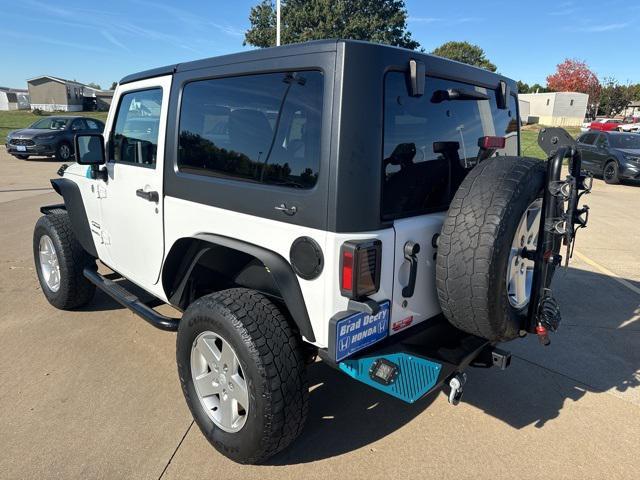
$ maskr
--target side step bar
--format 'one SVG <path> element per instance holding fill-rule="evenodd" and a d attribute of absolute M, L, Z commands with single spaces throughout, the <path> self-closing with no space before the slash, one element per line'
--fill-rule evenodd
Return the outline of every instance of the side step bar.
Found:
<path fill-rule="evenodd" d="M 118 284 L 100 274 L 96 271 L 86 267 L 83 272 L 84 276 L 97 287 L 119 303 L 130 310 L 155 327 L 167 331 L 177 331 L 179 322 L 179 319 L 171 318 L 163 315 L 157 312 L 145 304 L 137 297 Z"/>

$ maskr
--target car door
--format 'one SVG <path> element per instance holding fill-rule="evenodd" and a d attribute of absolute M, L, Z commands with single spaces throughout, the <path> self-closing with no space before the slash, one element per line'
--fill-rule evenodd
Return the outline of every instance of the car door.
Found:
<path fill-rule="evenodd" d="M 598 135 L 599 134 L 593 133 L 586 133 L 581 136 L 577 139 L 578 146 L 578 150 L 580 151 L 582 163 L 583 168 L 592 172 L 593 172 L 595 155 L 595 148 L 593 144 Z"/>
<path fill-rule="evenodd" d="M 114 101 L 116 108 L 111 114 L 105 131 L 106 143 L 108 180 L 101 185 L 101 236 L 106 252 L 106 264 L 137 284 L 150 289 L 158 280 L 164 252 L 163 209 L 163 185 L 164 147 L 167 113 L 171 75 L 125 84 L 119 88 Z"/>
<path fill-rule="evenodd" d="M 610 159 L 609 148 L 609 144 L 608 139 L 606 134 L 601 133 L 596 140 L 593 149 L 593 164 L 592 171 L 599 174 L 603 172 L 604 165 L 609 157 Z"/>

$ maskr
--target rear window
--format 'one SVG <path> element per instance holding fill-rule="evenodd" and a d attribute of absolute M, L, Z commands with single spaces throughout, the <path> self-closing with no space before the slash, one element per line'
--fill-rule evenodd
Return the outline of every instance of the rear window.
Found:
<path fill-rule="evenodd" d="M 418 97 L 409 97 L 406 76 L 403 72 L 389 72 L 385 80 L 382 215 L 384 219 L 396 218 L 447 209 L 452 196 L 472 166 L 476 164 L 480 155 L 516 155 L 518 151 L 518 122 L 515 96 L 510 96 L 508 109 L 498 109 L 494 90 L 449 80 L 427 77 L 424 96 Z M 505 137 L 505 148 L 487 152 L 480 151 L 479 140 L 486 136 Z M 453 100 L 447 99 L 447 91 L 453 89 L 467 98 Z"/>

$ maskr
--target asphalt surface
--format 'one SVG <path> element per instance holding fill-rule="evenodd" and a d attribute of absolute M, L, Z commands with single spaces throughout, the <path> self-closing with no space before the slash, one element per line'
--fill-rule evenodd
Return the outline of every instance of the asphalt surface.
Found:
<path fill-rule="evenodd" d="M 318 362 L 309 368 L 310 410 L 308 425 L 298 442 L 264 466 L 239 466 L 224 458 L 208 445 L 191 419 L 180 390 L 175 367 L 175 334 L 158 331 L 99 293 L 92 304 L 80 312 L 57 311 L 47 303 L 38 286 L 32 260 L 32 231 L 41 205 L 59 200 L 48 183 L 60 164 L 51 160 L 20 161 L 0 152 L 0 479 L 56 478 L 71 479 L 180 479 L 421 478 L 527 479 L 532 478 L 600 479 L 637 478 L 640 467 L 640 274 L 640 186 L 609 186 L 598 180 L 587 202 L 593 208 L 589 229 L 580 232 L 572 267 L 556 276 L 555 289 L 563 311 L 564 322 L 548 348 L 542 348 L 534 337 L 507 344 L 515 358 L 507 371 L 472 369 L 461 405 L 450 407 L 443 393 L 434 394 L 411 407 L 355 382 Z"/>

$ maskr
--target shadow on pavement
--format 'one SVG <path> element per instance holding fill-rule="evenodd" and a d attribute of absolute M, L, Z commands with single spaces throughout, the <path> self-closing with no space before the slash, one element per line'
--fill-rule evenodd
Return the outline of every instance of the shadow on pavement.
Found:
<path fill-rule="evenodd" d="M 611 390 L 625 392 L 640 386 L 640 304 L 640 296 L 605 275 L 572 268 L 559 271 L 554 283 L 555 291 L 563 311 L 564 323 L 553 337 L 551 347 L 541 347 L 534 336 L 502 346 L 514 352 L 512 366 L 504 372 L 494 369 L 469 369 L 469 378 L 462 401 L 479 409 L 516 429 L 532 425 L 539 428 L 558 416 L 567 400 L 578 401 L 588 392 L 599 393 Z M 356 382 L 320 362 L 309 366 L 310 411 L 307 425 L 299 441 L 271 460 L 270 465 L 281 465 L 305 463 L 347 453 L 376 441 L 399 429 L 419 415 L 435 400 L 437 393 L 433 393 L 415 404 L 409 405 Z M 640 282 L 627 281 L 640 289 Z"/>

